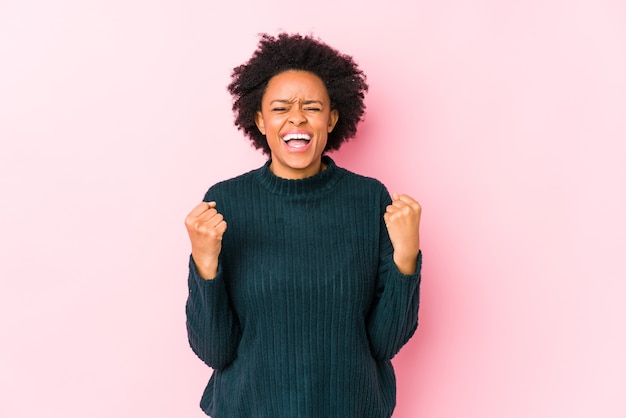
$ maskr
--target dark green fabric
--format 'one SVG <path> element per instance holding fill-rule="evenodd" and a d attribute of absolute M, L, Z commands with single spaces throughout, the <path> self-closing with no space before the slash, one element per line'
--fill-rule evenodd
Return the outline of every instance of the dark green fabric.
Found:
<path fill-rule="evenodd" d="M 389 418 L 395 406 L 395 377 L 390 360 L 411 337 L 417 326 L 421 261 L 420 252 L 417 272 L 412 275 L 401 275 L 392 260 L 392 248 L 383 220 L 385 209 L 391 200 L 386 188 L 377 180 L 352 173 L 339 167 L 328 157 L 323 157 L 328 167 L 318 175 L 300 180 L 286 180 L 273 175 L 266 164 L 261 168 L 215 185 L 205 194 L 205 201 L 215 201 L 228 226 L 224 236 L 218 276 L 213 280 L 202 280 L 190 258 L 189 293 L 187 304 L 187 326 L 190 345 L 199 358 L 214 370 L 201 401 L 201 409 L 214 418 L 266 417 Z"/>

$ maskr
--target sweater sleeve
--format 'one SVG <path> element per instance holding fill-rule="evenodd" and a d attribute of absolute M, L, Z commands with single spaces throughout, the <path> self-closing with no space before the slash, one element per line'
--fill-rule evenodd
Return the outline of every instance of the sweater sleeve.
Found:
<path fill-rule="evenodd" d="M 380 258 L 374 298 L 367 320 L 367 328 L 371 347 L 374 357 L 380 360 L 391 360 L 415 333 L 418 323 L 418 313 L 420 298 L 420 291 L 422 256 L 421 250 L 418 254 L 416 272 L 410 275 L 404 275 L 397 268 L 393 260 L 393 249 L 383 220 L 381 218 L 380 237 Z"/>
<path fill-rule="evenodd" d="M 224 273 L 219 267 L 217 276 L 212 280 L 205 280 L 199 274 L 192 258 L 190 256 L 188 284 L 189 292 L 186 307 L 186 319 L 188 338 L 191 347 L 195 354 L 210 367 L 216 370 L 221 370 L 227 367 L 235 357 L 241 335 L 239 323 L 231 307 L 224 281 Z"/>

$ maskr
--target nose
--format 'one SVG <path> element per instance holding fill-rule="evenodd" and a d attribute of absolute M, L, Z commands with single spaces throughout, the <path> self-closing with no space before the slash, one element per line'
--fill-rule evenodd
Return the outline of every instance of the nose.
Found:
<path fill-rule="evenodd" d="M 299 105 L 295 104 L 297 105 L 292 106 L 290 110 L 289 116 L 289 120 L 292 124 L 297 126 L 302 124 L 307 121 L 304 113 Z"/>

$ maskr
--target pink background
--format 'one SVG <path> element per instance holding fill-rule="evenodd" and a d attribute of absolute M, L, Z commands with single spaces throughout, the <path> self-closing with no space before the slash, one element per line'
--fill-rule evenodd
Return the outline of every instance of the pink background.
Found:
<path fill-rule="evenodd" d="M 357 138 L 333 156 L 341 166 L 381 179 L 391 190 L 413 194 L 424 207 L 422 238 L 425 257 L 420 330 L 394 360 L 398 377 L 397 418 L 626 417 L 626 268 L 626 5 L 623 1 L 493 0 L 393 1 L 375 2 L 323 0 L 312 3 L 272 0 L 245 2 L 114 0 L 0 0 L 0 281 L 0 417 L 126 418 L 203 417 L 197 402 L 211 372 L 189 350 L 184 323 L 188 245 L 183 219 L 212 183 L 260 166 L 265 159 L 234 129 L 226 87 L 232 67 L 246 60 L 257 44 L 257 32 L 297 31 L 314 34 L 356 58 L 369 77 L 368 113 Z"/>

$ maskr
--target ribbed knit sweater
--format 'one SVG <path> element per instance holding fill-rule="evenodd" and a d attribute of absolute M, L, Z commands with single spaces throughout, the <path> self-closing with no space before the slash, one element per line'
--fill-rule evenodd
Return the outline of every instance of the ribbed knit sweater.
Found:
<path fill-rule="evenodd" d="M 224 233 L 217 277 L 207 281 L 199 276 L 192 258 L 189 271 L 189 294 L 186 307 L 188 336 L 191 348 L 214 371 L 199 404 L 205 413 L 214 418 L 285 417 L 294 418 L 389 418 L 395 406 L 396 387 L 391 359 L 412 336 L 417 326 L 421 261 L 420 252 L 416 274 L 402 275 L 392 261 L 393 251 L 383 219 L 386 206 L 391 203 L 389 193 L 379 181 L 340 168 L 325 155 L 326 169 L 315 176 L 299 180 L 277 178 L 269 169 L 270 160 L 261 168 L 212 186 L 206 194 L 204 201 L 215 201 L 228 226 Z"/>

